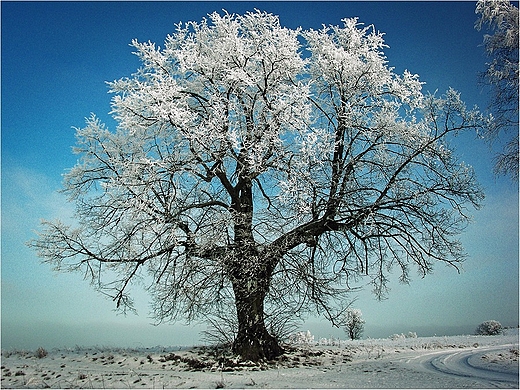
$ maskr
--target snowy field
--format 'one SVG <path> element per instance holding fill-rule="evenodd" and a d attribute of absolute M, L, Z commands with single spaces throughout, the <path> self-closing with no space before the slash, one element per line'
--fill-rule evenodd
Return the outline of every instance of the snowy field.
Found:
<path fill-rule="evenodd" d="M 354 341 L 322 340 L 305 344 L 291 344 L 279 359 L 259 365 L 238 362 L 229 355 L 202 347 L 185 349 L 156 347 L 147 349 L 79 348 L 69 350 L 35 351 L 2 350 L 1 373 L 2 388 L 128 388 L 132 389 L 163 388 L 387 388 L 519 388 L 519 338 L 518 329 L 509 330 L 502 336 L 461 336 L 358 340 Z"/>

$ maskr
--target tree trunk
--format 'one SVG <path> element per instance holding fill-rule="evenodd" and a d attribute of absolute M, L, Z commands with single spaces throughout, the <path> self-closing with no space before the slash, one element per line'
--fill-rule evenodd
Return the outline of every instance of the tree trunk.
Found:
<path fill-rule="evenodd" d="M 251 361 L 270 360 L 280 355 L 284 352 L 274 337 L 267 331 L 264 321 L 264 301 L 268 291 L 274 263 L 260 257 L 253 235 L 253 202 L 252 179 L 242 172 L 237 185 L 232 208 L 235 212 L 234 240 L 235 244 L 239 249 L 235 251 L 235 261 L 231 268 L 231 278 L 235 297 L 235 301 L 238 323 L 238 333 L 233 345 L 233 352 L 240 355 L 242 359 Z"/>
<path fill-rule="evenodd" d="M 249 277 L 238 281 L 234 283 L 235 300 L 239 327 L 237 336 L 233 346 L 233 352 L 240 355 L 245 360 L 257 361 L 264 360 L 270 360 L 282 354 L 284 351 L 273 336 L 269 334 L 265 326 L 264 319 L 264 301 L 267 291 L 268 282 L 266 283 L 259 280 L 253 280 Z"/>

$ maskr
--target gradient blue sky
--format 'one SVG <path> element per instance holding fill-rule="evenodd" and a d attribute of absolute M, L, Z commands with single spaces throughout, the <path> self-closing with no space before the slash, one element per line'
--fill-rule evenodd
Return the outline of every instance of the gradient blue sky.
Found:
<path fill-rule="evenodd" d="M 162 43 L 177 22 L 201 19 L 214 10 L 241 13 L 256 8 L 280 15 L 281 24 L 289 27 L 320 28 L 322 24 L 339 24 L 343 17 L 356 17 L 386 34 L 388 63 L 399 73 L 406 69 L 420 75 L 426 90 L 443 92 L 450 86 L 460 91 L 468 106 L 476 105 L 485 108 L 489 99 L 486 89 L 478 85 L 478 72 L 483 71 L 486 60 L 481 42 L 483 33 L 475 30 L 475 2 L 85 2 L 3 2 L 1 6 L 1 102 L 2 158 L 1 302 L 2 348 L 71 347 L 78 345 L 119 346 L 190 345 L 198 342 L 200 326 L 178 324 L 150 326 L 146 294 L 137 291 L 136 299 L 139 316 L 121 316 L 114 313 L 114 303 L 97 294 L 79 274 L 55 274 L 48 265 L 43 264 L 24 243 L 34 237 L 41 218 L 69 218 L 73 209 L 56 191 L 61 187 L 61 174 L 77 162 L 70 150 L 75 141 L 73 126 L 81 128 L 92 111 L 113 127 L 114 123 L 108 115 L 110 99 L 105 82 L 131 75 L 140 66 L 129 45 L 132 39 Z M 415 331 L 420 335 L 471 333 L 480 322 L 493 318 L 508 326 L 518 325 L 518 186 L 507 179 L 494 177 L 492 173 L 492 153 L 485 143 L 470 134 L 452 140 L 462 159 L 473 166 L 487 196 L 484 209 L 474 213 L 474 222 L 461 237 L 469 256 L 461 274 L 439 263 L 434 273 L 423 279 L 415 277 L 410 285 L 393 284 L 388 299 L 379 303 L 368 291 L 360 293 L 355 306 L 361 309 L 366 321 L 365 336 L 386 337 L 393 333 Z M 317 337 L 344 336 L 343 332 L 332 329 L 327 323 L 311 319 L 301 328 L 311 330 Z"/>

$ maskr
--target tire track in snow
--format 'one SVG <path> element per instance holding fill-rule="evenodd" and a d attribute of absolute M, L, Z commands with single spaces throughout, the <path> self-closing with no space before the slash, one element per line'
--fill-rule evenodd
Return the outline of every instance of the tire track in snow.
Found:
<path fill-rule="evenodd" d="M 439 351 L 423 354 L 406 360 L 407 364 L 417 365 L 426 369 L 426 370 L 433 371 L 453 376 L 470 378 L 477 380 L 493 387 L 519 388 L 519 384 L 518 363 L 515 370 L 499 367 L 494 367 L 489 364 L 477 364 L 485 354 L 505 352 L 518 345 L 512 344 L 504 345 L 484 347 L 476 349 L 474 348 L 467 348 L 459 350 L 443 351 Z"/>

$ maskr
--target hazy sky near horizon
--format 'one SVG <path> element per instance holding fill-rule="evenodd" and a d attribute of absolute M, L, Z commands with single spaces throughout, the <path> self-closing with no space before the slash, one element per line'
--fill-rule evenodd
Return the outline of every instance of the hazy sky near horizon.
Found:
<path fill-rule="evenodd" d="M 57 191 L 61 188 L 61 175 L 76 163 L 77 157 L 70 151 L 75 142 L 75 127 L 81 127 L 92 111 L 114 129 L 110 116 L 110 99 L 105 82 L 132 75 L 140 65 L 129 44 L 133 38 L 162 44 L 167 34 L 173 32 L 175 23 L 201 19 L 209 13 L 224 9 L 231 13 L 242 13 L 256 8 L 279 15 L 282 24 L 288 27 L 319 28 L 324 24 L 340 24 L 342 18 L 352 17 L 385 33 L 389 65 L 398 73 L 408 70 L 419 75 L 427 91 L 442 93 L 450 86 L 458 90 L 469 107 L 476 105 L 485 109 L 489 100 L 486 89 L 478 85 L 478 73 L 484 70 L 486 59 L 482 43 L 483 32 L 475 31 L 475 2 L 110 2 L 9 2 L 1 1 L 1 55 L 2 219 L 1 236 L 1 348 L 66 347 L 100 345 L 124 346 L 187 345 L 198 343 L 200 326 L 177 324 L 154 327 L 148 315 L 148 295 L 137 290 L 135 298 L 139 315 L 120 316 L 113 311 L 115 304 L 94 291 L 80 274 L 55 274 L 49 265 L 42 263 L 25 243 L 36 236 L 40 219 L 69 218 L 73 209 Z M 493 152 L 472 133 L 453 139 L 453 144 L 464 161 L 473 166 L 486 195 L 483 209 L 474 212 L 474 221 L 461 236 L 468 258 L 461 273 L 437 263 L 434 273 L 423 278 L 414 277 L 410 285 L 392 284 L 388 299 L 381 302 L 375 300 L 368 289 L 359 294 L 355 307 L 360 308 L 366 321 L 365 336 L 384 337 L 397 332 L 415 331 L 420 335 L 471 332 L 482 320 L 495 319 L 508 326 L 518 325 L 518 186 L 506 178 L 494 178 L 492 171 Z M 332 329 L 324 322 L 310 320 L 301 330 L 310 329 L 318 338 L 345 334 Z"/>

